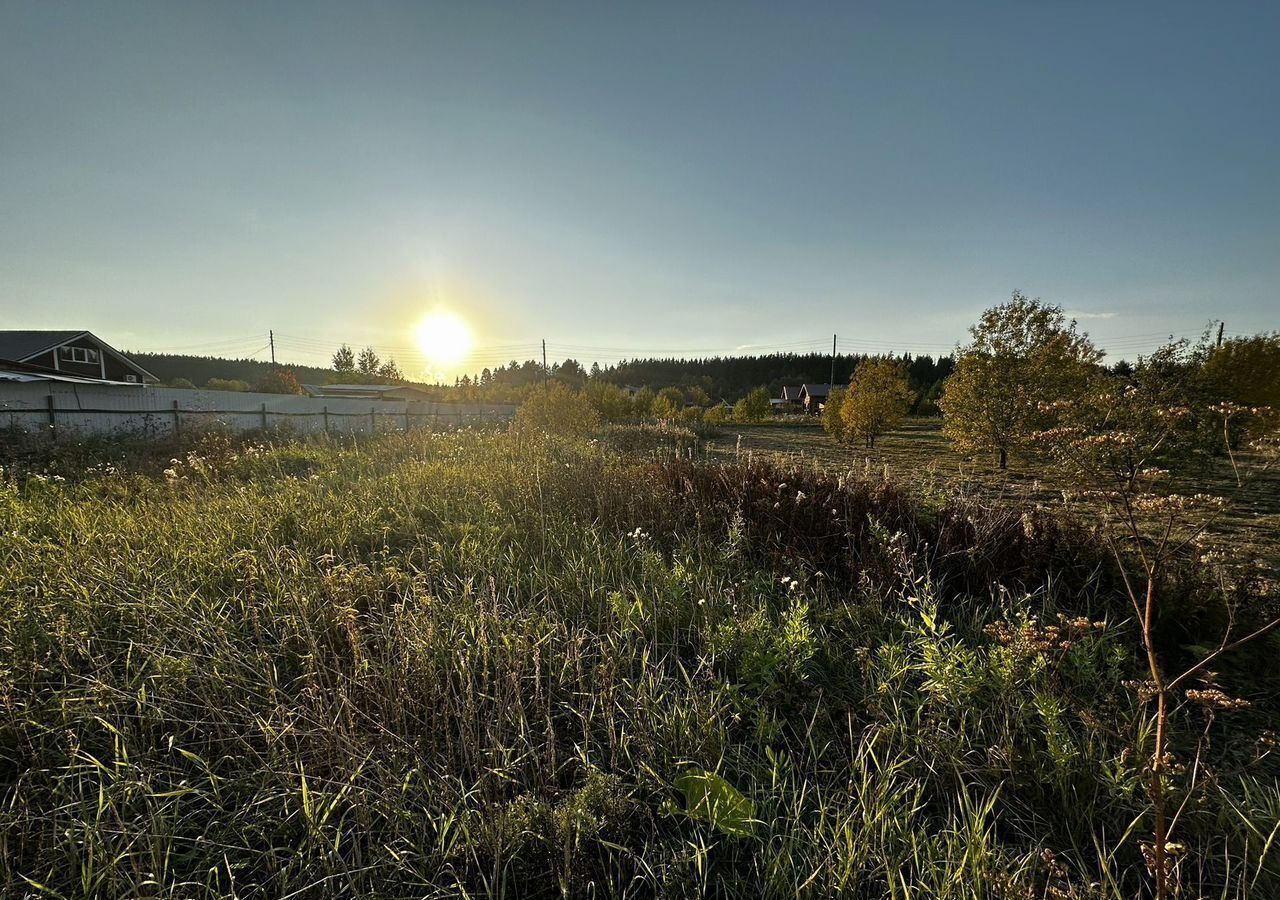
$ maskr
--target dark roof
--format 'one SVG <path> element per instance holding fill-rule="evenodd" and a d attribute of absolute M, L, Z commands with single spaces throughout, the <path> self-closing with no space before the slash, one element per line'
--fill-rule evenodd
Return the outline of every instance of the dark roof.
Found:
<path fill-rule="evenodd" d="M 802 399 L 802 388 L 797 386 L 784 386 L 782 389 L 782 399 L 786 401 L 797 401 Z"/>
<path fill-rule="evenodd" d="M 153 374 L 113 347 L 87 330 L 10 330 L 0 332 L 0 359 L 24 362 L 76 339 L 88 338 L 105 352 L 125 364 L 145 381 L 154 382 L 158 380 Z"/>
<path fill-rule="evenodd" d="M 22 361 L 38 355 L 87 333 L 82 330 L 14 330 L 12 331 L 0 331 L 0 359 Z"/>
<path fill-rule="evenodd" d="M 827 384 L 804 384 L 801 389 L 802 394 L 809 397 L 824 398 L 829 394 L 831 385 Z"/>

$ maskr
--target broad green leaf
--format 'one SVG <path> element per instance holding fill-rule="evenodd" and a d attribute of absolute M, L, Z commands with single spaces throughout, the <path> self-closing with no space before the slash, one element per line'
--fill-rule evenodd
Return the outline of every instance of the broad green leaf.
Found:
<path fill-rule="evenodd" d="M 675 780 L 675 787 L 683 793 L 686 806 L 683 812 L 692 818 L 707 822 L 724 833 L 739 837 L 753 837 L 757 823 L 755 805 L 740 792 L 720 776 L 701 769 L 694 769 L 683 774 Z"/>

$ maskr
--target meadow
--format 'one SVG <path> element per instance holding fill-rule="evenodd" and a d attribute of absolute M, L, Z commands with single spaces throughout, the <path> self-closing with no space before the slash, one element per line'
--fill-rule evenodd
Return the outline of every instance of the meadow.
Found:
<path fill-rule="evenodd" d="M 1112 561 L 1086 511 L 1063 511 L 1032 492 L 955 489 L 922 465 L 867 463 L 801 429 L 725 432 L 711 448 L 617 427 L 577 441 L 501 431 L 389 434 L 358 440 L 233 440 L 213 435 L 140 455 L 106 446 L 11 462 L 0 483 L 0 895 L 67 897 L 655 897 L 1133 898 L 1151 891 L 1139 844 L 1150 814 L 1134 743 L 1152 724 L 1134 689 L 1144 667 Z M 1274 638 L 1265 638 L 1219 665 L 1214 684 L 1251 704 L 1208 713 L 1191 703 L 1177 712 L 1174 753 L 1200 773 L 1179 796 L 1179 873 L 1186 897 L 1280 896 L 1280 786 L 1273 749 L 1280 720 Z M 1209 639 L 1230 597 L 1266 589 L 1191 557 L 1167 574 L 1160 642 L 1174 657 Z"/>

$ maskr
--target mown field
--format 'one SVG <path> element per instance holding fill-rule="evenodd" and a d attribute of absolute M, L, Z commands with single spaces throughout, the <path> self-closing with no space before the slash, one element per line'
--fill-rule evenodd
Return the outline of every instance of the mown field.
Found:
<path fill-rule="evenodd" d="M 817 434 L 761 429 L 724 434 L 708 454 L 672 452 L 617 431 L 569 442 L 491 432 L 390 434 L 352 443 L 191 442 L 169 459 L 121 457 L 112 447 L 66 452 L 32 472 L 12 467 L 0 482 L 0 897 L 666 897 L 1133 898 L 1151 890 L 1139 843 L 1149 827 L 1141 754 L 1133 750 L 1151 723 L 1133 688 L 1143 665 L 1129 609 L 1093 523 L 1014 493 L 954 489 L 928 473 L 938 453 L 923 449 L 907 464 L 866 463 Z M 1274 638 L 1266 638 L 1220 665 L 1216 683 L 1252 705 L 1206 717 L 1192 704 L 1176 712 L 1173 751 L 1198 774 L 1179 783 L 1179 874 L 1187 897 L 1280 896 L 1280 782 L 1272 749 L 1280 716 Z M 1212 639 L 1227 595 L 1247 590 L 1190 559 L 1166 577 L 1160 644 L 1173 659 Z"/>

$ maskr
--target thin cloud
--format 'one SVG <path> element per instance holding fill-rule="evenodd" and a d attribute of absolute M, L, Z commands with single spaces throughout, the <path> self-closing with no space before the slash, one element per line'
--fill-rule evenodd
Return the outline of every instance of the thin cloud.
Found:
<path fill-rule="evenodd" d="M 1111 319 L 1116 316 L 1116 312 L 1095 312 L 1069 311 L 1065 314 L 1071 318 L 1079 320 L 1100 320 Z"/>

